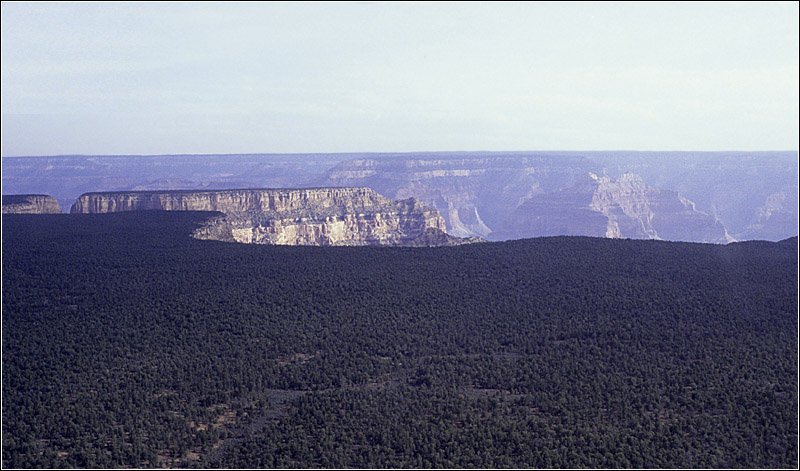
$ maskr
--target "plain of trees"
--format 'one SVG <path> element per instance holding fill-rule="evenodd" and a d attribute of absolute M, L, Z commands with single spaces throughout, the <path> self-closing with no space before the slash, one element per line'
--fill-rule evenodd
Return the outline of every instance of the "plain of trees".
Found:
<path fill-rule="evenodd" d="M 797 467 L 798 371 L 797 238 L 778 243 L 754 242 L 720 245 L 561 237 L 439 248 L 336 248 L 253 246 L 190 239 L 188 235 L 208 213 L 133 212 L 104 215 L 3 215 L 2 408 L 4 467 L 170 466 L 237 467 Z"/>

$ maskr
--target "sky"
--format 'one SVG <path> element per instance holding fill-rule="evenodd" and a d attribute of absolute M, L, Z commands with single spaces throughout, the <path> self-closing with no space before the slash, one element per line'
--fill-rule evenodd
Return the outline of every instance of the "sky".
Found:
<path fill-rule="evenodd" d="M 350 152 L 496 150 L 797 150 L 798 142 L 798 3 L 460 3 L 167 3 L 42 3 L 2 2 L 2 155 Z"/>

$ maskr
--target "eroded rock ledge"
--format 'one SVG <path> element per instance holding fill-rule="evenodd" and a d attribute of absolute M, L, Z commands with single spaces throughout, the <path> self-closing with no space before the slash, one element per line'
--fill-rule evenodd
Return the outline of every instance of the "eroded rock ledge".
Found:
<path fill-rule="evenodd" d="M 435 209 L 426 206 L 413 198 L 397 201 L 387 199 L 370 188 L 311 188 L 307 189 L 247 189 L 237 190 L 117 192 L 88 193 L 79 197 L 71 209 L 71 213 L 103 213 L 138 210 L 217 211 L 225 215 L 210 219 L 193 234 L 195 238 L 248 243 L 286 245 L 354 245 L 442 246 L 476 242 L 477 238 L 462 239 L 446 235 L 444 220 Z"/>
<path fill-rule="evenodd" d="M 2 195 L 2 214 L 54 214 L 61 213 L 61 209 L 59 204 L 56 199 L 49 195 L 35 194 L 23 194 L 19 195 Z"/>

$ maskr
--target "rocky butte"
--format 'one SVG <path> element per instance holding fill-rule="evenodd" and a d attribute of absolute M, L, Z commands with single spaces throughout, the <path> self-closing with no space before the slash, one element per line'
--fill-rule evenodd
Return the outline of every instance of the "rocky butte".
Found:
<path fill-rule="evenodd" d="M 2 195 L 2 214 L 54 214 L 61 213 L 61 209 L 59 204 L 51 195 L 37 194 L 26 194 L 22 195 Z"/>
<path fill-rule="evenodd" d="M 123 192 L 94 192 L 81 195 L 71 208 L 71 213 L 105 213 L 141 210 L 194 211 L 217 211 L 225 214 L 210 219 L 193 234 L 195 238 L 262 244 L 291 245 L 359 246 L 370 245 L 423 246 L 457 245 L 481 240 L 476 238 L 456 238 L 445 233 L 445 222 L 437 211 L 412 198 L 396 201 L 386 198 L 369 188 L 338 188 L 270 189 L 249 189 L 198 191 L 190 190 Z"/>

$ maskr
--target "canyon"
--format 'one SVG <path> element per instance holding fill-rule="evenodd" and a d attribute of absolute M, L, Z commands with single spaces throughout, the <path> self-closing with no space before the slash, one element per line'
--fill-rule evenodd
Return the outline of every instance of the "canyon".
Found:
<path fill-rule="evenodd" d="M 533 236 L 550 236 L 572 233 L 598 237 L 666 240 L 685 240 L 699 242 L 725 244 L 735 240 L 727 232 L 724 226 L 714 217 L 696 209 L 695 204 L 673 191 L 658 189 L 647 185 L 639 175 L 626 173 L 615 179 L 589 172 L 586 177 L 573 186 L 554 193 L 543 194 L 525 201 L 517 207 L 499 231 L 492 235 L 499 239 L 514 239 Z"/>
<path fill-rule="evenodd" d="M 518 156 L 513 159 L 496 157 L 492 158 L 369 160 L 348 161 L 336 166 L 326 176 L 328 184 L 371 186 L 386 195 L 397 198 L 413 195 L 438 209 L 445 218 L 448 233 L 460 236 L 478 236 L 497 241 L 544 236 L 575 235 L 616 238 L 656 239 L 714 243 L 727 243 L 735 240 L 716 217 L 697 209 L 694 202 L 674 191 L 661 189 L 648 185 L 640 175 L 630 172 L 623 173 L 617 178 L 594 173 L 592 160 L 577 156 Z"/>
<path fill-rule="evenodd" d="M 214 191 L 234 188 L 369 187 L 392 200 L 412 199 L 437 210 L 442 217 L 447 234 L 457 237 L 478 237 L 495 241 L 549 235 L 576 235 L 621 238 L 638 238 L 723 243 L 733 240 L 781 240 L 798 234 L 798 162 L 796 152 L 709 152 L 535 151 L 531 152 L 452 152 L 297 154 L 7 157 L 2 160 L 4 190 L 13 193 L 48 193 L 67 209 L 82 193 L 102 191 Z"/>

